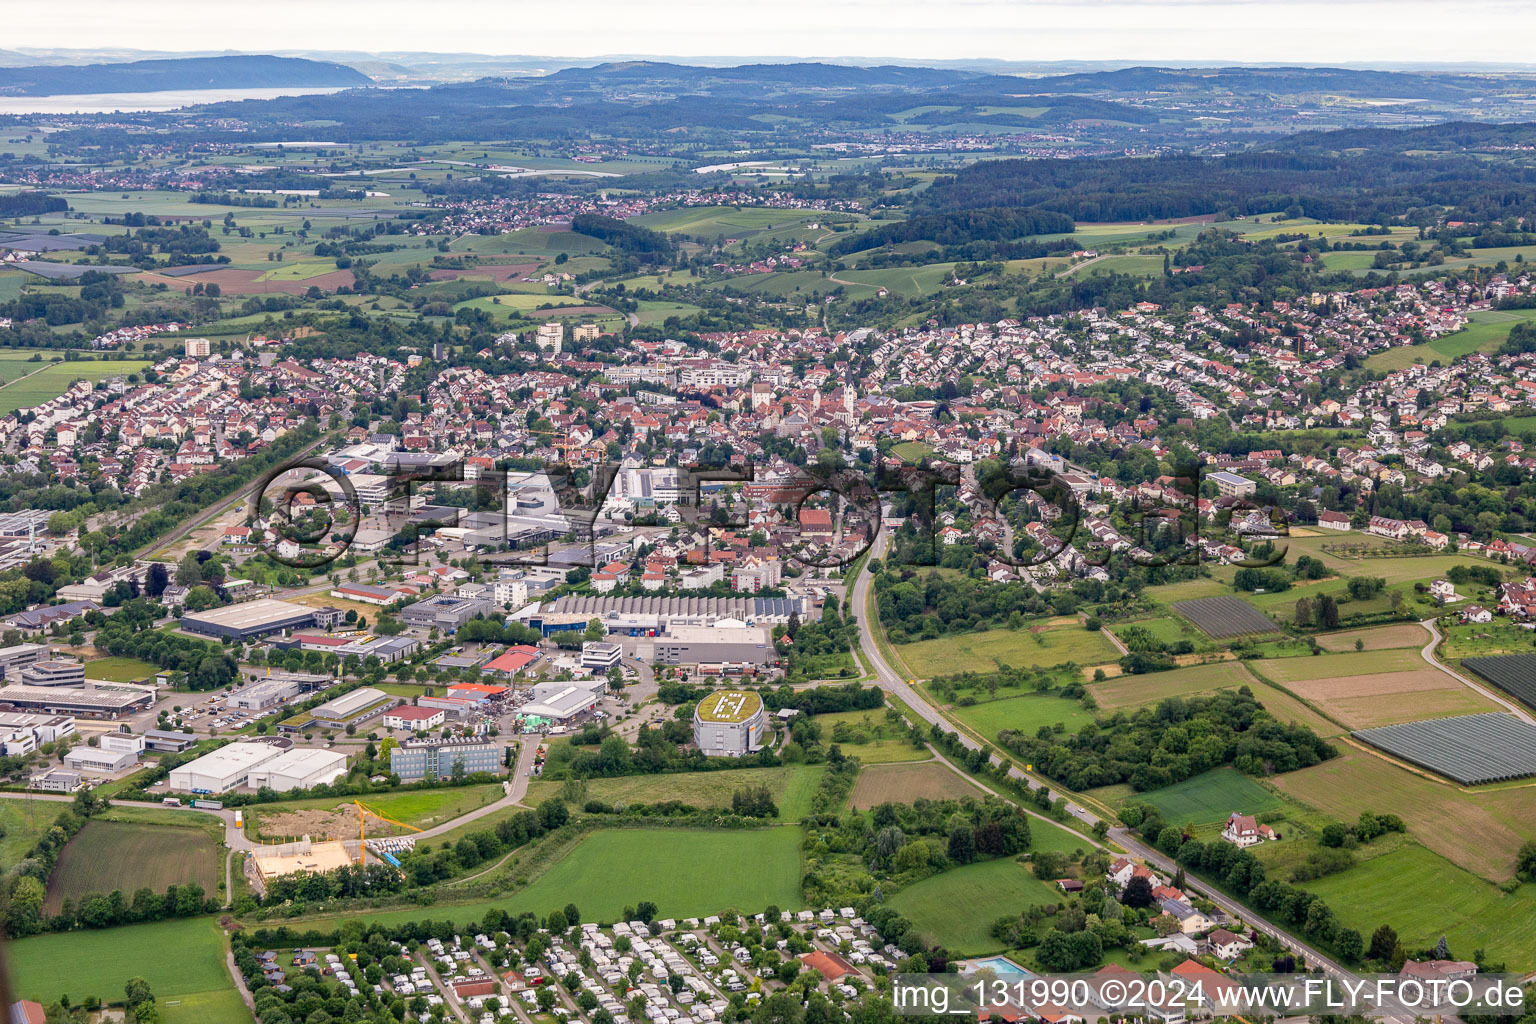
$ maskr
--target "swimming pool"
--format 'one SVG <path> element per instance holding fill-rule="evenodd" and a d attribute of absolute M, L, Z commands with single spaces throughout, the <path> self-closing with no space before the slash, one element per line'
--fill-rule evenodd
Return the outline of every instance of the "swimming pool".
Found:
<path fill-rule="evenodd" d="M 969 974 L 982 970 L 989 970 L 999 978 L 1010 977 L 1033 977 L 1032 973 L 1004 956 L 995 956 L 977 960 L 968 961 L 965 973 Z"/>

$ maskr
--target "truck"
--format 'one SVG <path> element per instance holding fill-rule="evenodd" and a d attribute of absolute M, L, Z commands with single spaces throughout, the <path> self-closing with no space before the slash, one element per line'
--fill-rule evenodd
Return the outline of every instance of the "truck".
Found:
<path fill-rule="evenodd" d="M 222 804 L 220 801 L 204 799 L 194 799 L 191 803 L 192 807 L 201 809 L 212 810 L 217 810 L 222 809 Z"/>
<path fill-rule="evenodd" d="M 234 824 L 236 828 L 243 828 L 243 811 L 240 809 L 236 809 L 234 813 Z"/>
<path fill-rule="evenodd" d="M 178 798 L 168 796 L 162 799 L 162 804 L 169 806 L 181 806 L 182 801 Z"/>

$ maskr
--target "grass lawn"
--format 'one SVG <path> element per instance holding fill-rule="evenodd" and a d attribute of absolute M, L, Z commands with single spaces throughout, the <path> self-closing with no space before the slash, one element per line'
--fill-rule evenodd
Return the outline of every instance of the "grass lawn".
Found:
<path fill-rule="evenodd" d="M 1076 625 L 1033 632 L 1025 629 L 994 629 L 976 633 L 964 633 L 897 646 L 898 652 L 920 679 L 969 672 L 994 672 L 999 665 L 1010 667 L 1050 667 L 1071 661 L 1081 665 L 1103 664 L 1117 660 L 1120 654 L 1099 631 L 1089 631 Z"/>
<path fill-rule="evenodd" d="M 87 894 L 109 894 L 116 889 L 130 895 L 143 885 L 162 893 L 171 884 L 198 883 L 209 896 L 216 891 L 221 863 L 216 845 L 201 828 L 115 822 L 91 821 L 66 845 L 49 880 L 44 909 L 50 914 L 58 913 L 65 899 L 79 900 Z"/>
<path fill-rule="evenodd" d="M 351 915 L 393 925 L 426 917 L 477 922 L 492 905 L 513 914 L 528 911 L 541 915 L 575 901 L 585 920 L 615 921 L 626 907 L 648 899 L 657 905 L 660 916 L 702 916 L 730 909 L 754 913 L 773 903 L 786 910 L 801 908 L 801 829 L 781 826 L 764 830 L 716 831 L 681 829 L 607 829 L 585 836 L 573 849 L 525 887 L 494 900 Z M 318 926 L 336 922 L 337 917 L 314 922 Z"/>
<path fill-rule="evenodd" d="M 1158 808 L 1167 822 L 1181 824 L 1189 822 L 1199 825 L 1224 822 L 1231 813 L 1254 814 L 1281 806 L 1281 799 L 1249 777 L 1231 768 L 1222 768 L 1205 772 L 1179 783 L 1149 792 L 1135 794 L 1131 800 L 1148 804 Z"/>
<path fill-rule="evenodd" d="M 798 821 L 809 813 L 810 801 L 824 771 L 824 766 L 790 766 L 586 779 L 582 802 L 593 799 L 615 804 L 653 803 L 668 800 L 676 800 L 702 807 L 729 807 L 733 793 L 750 786 L 767 786 L 779 808 L 781 821 Z M 535 805 L 548 798 L 561 796 L 565 783 L 539 780 L 531 783 L 524 804 Z"/>
<path fill-rule="evenodd" d="M 992 741 L 1001 729 L 1015 729 L 1032 735 L 1042 726 L 1065 725 L 1066 731 L 1074 732 L 1081 726 L 1094 720 L 1093 714 L 1083 708 L 1079 702 L 1048 693 L 1027 693 L 1022 695 L 981 702 L 971 706 L 954 708 L 949 714 Z"/>
<path fill-rule="evenodd" d="M 127 657 L 107 657 L 87 661 L 85 665 L 88 678 L 120 682 L 130 682 L 151 679 L 160 669 L 150 663 Z"/>
<path fill-rule="evenodd" d="M 1490 960 L 1507 961 L 1511 970 L 1523 972 L 1536 965 L 1536 886 L 1526 884 L 1510 895 L 1421 846 L 1409 844 L 1335 875 L 1301 884 L 1324 898 L 1343 924 L 1369 936 L 1381 923 L 1391 924 L 1407 949 L 1431 947 L 1444 933 L 1456 958 L 1470 958 L 1475 949 L 1485 949 Z"/>
<path fill-rule="evenodd" d="M 14 994 L 19 998 L 37 998 L 46 1005 L 65 993 L 77 1004 L 90 994 L 105 1000 L 121 999 L 125 983 L 134 976 L 144 977 L 161 1005 L 178 998 L 187 1006 L 218 1006 L 218 1017 L 166 1012 L 164 1016 L 172 1024 L 182 1021 L 239 1021 L 247 1018 L 229 1014 L 230 1001 L 219 996 L 226 993 L 245 1014 L 225 967 L 223 939 L 214 916 L 102 929 L 43 935 L 7 944 Z"/>
<path fill-rule="evenodd" d="M 1192 643 L 1196 652 L 1216 650 L 1216 645 L 1200 630 L 1187 620 L 1179 616 L 1169 615 L 1155 618 L 1135 620 L 1109 625 L 1105 627 L 1117 636 L 1122 636 L 1124 630 L 1133 626 L 1146 630 L 1166 645 L 1186 640 Z"/>
<path fill-rule="evenodd" d="M 990 924 L 999 917 L 1021 912 L 1025 906 L 1062 902 L 1062 894 L 1051 885 L 1034 877 L 1027 866 L 1006 858 L 956 868 L 918 882 L 890 896 L 888 903 L 914 924 L 914 928 L 929 942 L 943 945 L 954 954 L 969 955 L 996 952 L 1004 947 L 990 933 Z"/>

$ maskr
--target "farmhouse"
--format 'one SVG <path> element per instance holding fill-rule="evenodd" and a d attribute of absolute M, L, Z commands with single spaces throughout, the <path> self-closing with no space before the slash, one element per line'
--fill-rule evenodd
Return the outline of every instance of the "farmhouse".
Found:
<path fill-rule="evenodd" d="M 1229 818 L 1220 835 L 1223 839 L 1240 847 L 1248 847 L 1263 842 L 1278 839 L 1279 835 L 1268 825 L 1258 824 L 1253 816 L 1234 813 Z"/>

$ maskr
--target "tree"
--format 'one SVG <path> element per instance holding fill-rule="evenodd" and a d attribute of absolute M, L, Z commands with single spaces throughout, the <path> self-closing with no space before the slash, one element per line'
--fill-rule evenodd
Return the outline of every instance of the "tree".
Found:
<path fill-rule="evenodd" d="M 1522 881 L 1536 882 L 1536 840 L 1527 840 L 1520 848 L 1517 854 L 1516 865 L 1516 874 Z"/>
<path fill-rule="evenodd" d="M 1336 629 L 1339 625 L 1339 615 L 1336 601 L 1331 595 L 1322 595 L 1318 601 L 1318 622 L 1324 629 Z"/>
<path fill-rule="evenodd" d="M 601 619 L 597 618 L 593 618 L 587 625 L 584 635 L 584 639 L 588 642 L 598 642 L 603 640 L 607 635 L 607 629 Z"/>
<path fill-rule="evenodd" d="M 1146 877 L 1138 875 L 1132 877 L 1125 887 L 1120 899 L 1121 903 L 1132 908 L 1140 909 L 1151 906 L 1154 901 L 1151 883 Z"/>
<path fill-rule="evenodd" d="M 1390 925 L 1383 924 L 1373 933 L 1368 952 L 1368 958 L 1375 961 L 1391 962 L 1398 943 L 1398 935 Z"/>
<path fill-rule="evenodd" d="M 145 592 L 149 597 L 158 598 L 164 591 L 169 582 L 169 571 L 163 563 L 153 562 L 149 568 L 146 580 Z"/>
<path fill-rule="evenodd" d="M 1334 941 L 1334 950 L 1343 960 L 1349 963 L 1355 963 L 1360 960 L 1364 944 L 1361 934 L 1357 930 L 1347 928 L 1339 931 L 1336 935 Z"/>
<path fill-rule="evenodd" d="M 1294 621 L 1296 626 L 1304 628 L 1311 626 L 1313 621 L 1312 605 L 1310 599 L 1306 597 L 1300 597 L 1296 602 L 1294 612 Z"/>
<path fill-rule="evenodd" d="M 960 864 L 967 864 L 974 860 L 976 855 L 976 844 L 974 831 L 971 826 L 962 824 L 950 830 L 948 837 L 947 853 L 950 859 Z"/>

